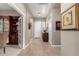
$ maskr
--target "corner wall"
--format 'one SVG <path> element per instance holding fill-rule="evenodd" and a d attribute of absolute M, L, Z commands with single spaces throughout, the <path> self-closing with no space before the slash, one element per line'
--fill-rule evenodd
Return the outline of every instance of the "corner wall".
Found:
<path fill-rule="evenodd" d="M 53 28 L 53 33 L 52 34 L 53 34 L 53 37 L 55 37 L 55 38 L 53 38 L 53 41 L 52 41 L 54 43 L 54 45 L 61 45 L 61 33 L 60 33 L 60 30 L 56 30 L 56 21 L 61 21 L 61 16 L 60 17 L 61 9 L 60 8 L 62 8 L 60 6 L 58 8 L 55 8 L 52 10 L 53 11 L 52 13 L 53 13 L 53 19 L 52 19 L 52 28 Z M 60 4 L 59 4 L 60 5 Z M 54 41 L 54 42 L 53 41 Z"/>
<path fill-rule="evenodd" d="M 31 15 L 27 9 L 26 18 L 27 19 L 26 26 L 26 33 L 25 38 L 26 36 L 25 45 L 27 45 L 33 38 L 33 33 L 34 29 L 33 31 L 34 27 L 34 21 Z M 28 24 L 30 21 L 31 25 L 31 29 L 28 28 Z"/>
<path fill-rule="evenodd" d="M 53 7 L 50 8 L 52 8 L 50 13 L 48 17 L 47 18 L 48 27 L 49 37 L 49 41 L 51 45 L 61 45 L 61 37 L 60 39 L 61 35 L 60 37 L 60 31 L 58 31 L 55 29 L 56 27 L 55 23 L 56 25 L 56 21 L 61 21 L 61 16 L 60 15 L 61 11 L 60 4 L 57 4 L 60 6 L 56 7 L 57 6 Z"/>
<path fill-rule="evenodd" d="M 21 14 L 22 17 L 23 15 L 23 48 L 25 48 L 25 46 L 29 44 L 29 41 L 30 37 L 29 39 L 30 34 L 29 33 L 30 31 L 28 29 L 28 22 L 29 18 L 28 20 L 27 10 L 23 4 L 21 3 L 9 3 L 9 5 L 13 7 L 15 10 Z"/>
<path fill-rule="evenodd" d="M 70 56 L 71 55 L 72 56 L 79 55 L 79 31 L 61 31 L 61 42 L 62 46 L 61 51 L 61 55 Z M 62 3 L 61 6 L 61 14 L 63 12 L 69 8 L 73 5 L 75 4 L 73 3 Z"/>

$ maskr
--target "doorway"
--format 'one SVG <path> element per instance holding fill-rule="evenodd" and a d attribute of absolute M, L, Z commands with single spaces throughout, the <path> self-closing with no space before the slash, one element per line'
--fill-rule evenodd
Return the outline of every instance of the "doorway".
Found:
<path fill-rule="evenodd" d="M 34 22 L 34 38 L 37 39 L 42 39 L 42 34 L 45 28 L 45 19 L 36 19 Z"/>
<path fill-rule="evenodd" d="M 22 47 L 19 45 L 20 44 L 20 40 L 19 39 L 23 39 L 23 38 L 19 38 L 22 34 L 19 33 L 20 31 L 19 30 L 21 30 L 22 33 L 22 29 L 20 27 L 23 27 L 23 22 L 21 22 L 20 20 L 23 20 L 23 18 L 21 19 L 20 17 L 22 17 L 22 15 L 14 9 L 12 6 L 10 6 L 8 3 L 2 3 L 2 4 L 0 4 L 0 31 L 2 34 L 3 32 L 8 32 L 7 38 L 8 37 L 7 44 L 8 46 L 10 46 L 10 47 L 16 47 L 16 46 L 22 48 Z M 22 23 L 21 25 L 20 23 Z M 4 7 L 4 8 L 3 8 Z M 19 18 L 20 18 L 20 19 Z M 5 38 L 6 39 L 6 38 Z"/>
<path fill-rule="evenodd" d="M 38 21 L 36 20 L 34 25 L 35 27 L 34 34 L 34 38 L 41 38 L 41 21 L 39 19 Z"/>

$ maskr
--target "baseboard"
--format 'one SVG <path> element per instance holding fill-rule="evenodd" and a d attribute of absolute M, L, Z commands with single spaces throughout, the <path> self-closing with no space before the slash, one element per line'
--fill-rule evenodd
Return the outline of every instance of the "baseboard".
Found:
<path fill-rule="evenodd" d="M 23 48 L 24 49 L 29 46 L 32 42 L 32 40 Z"/>
<path fill-rule="evenodd" d="M 16 56 L 24 49 L 28 47 L 32 42 L 33 38 L 28 44 L 17 53 Z"/>
<path fill-rule="evenodd" d="M 23 49 L 20 49 L 16 54 L 17 57 L 18 55 Z"/>
<path fill-rule="evenodd" d="M 62 45 L 51 45 L 51 47 L 62 47 Z"/>

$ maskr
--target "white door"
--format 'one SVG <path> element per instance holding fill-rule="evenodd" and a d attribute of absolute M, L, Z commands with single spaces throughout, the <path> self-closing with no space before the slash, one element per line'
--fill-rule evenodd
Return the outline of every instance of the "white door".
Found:
<path fill-rule="evenodd" d="M 40 20 L 36 21 L 35 20 L 34 29 L 34 38 L 41 38 L 41 20 L 39 21 Z"/>

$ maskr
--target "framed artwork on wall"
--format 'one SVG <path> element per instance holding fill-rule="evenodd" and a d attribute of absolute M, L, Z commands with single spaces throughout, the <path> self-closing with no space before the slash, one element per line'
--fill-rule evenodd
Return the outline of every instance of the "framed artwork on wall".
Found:
<path fill-rule="evenodd" d="M 61 21 L 56 21 L 56 30 L 61 30 Z"/>
<path fill-rule="evenodd" d="M 31 23 L 29 21 L 28 26 L 29 31 L 31 28 Z"/>
<path fill-rule="evenodd" d="M 79 4 L 75 4 L 75 5 L 68 9 L 64 12 L 63 12 L 61 16 L 62 16 L 62 22 L 61 25 L 62 23 L 62 28 L 61 26 L 62 30 L 79 30 Z"/>
<path fill-rule="evenodd" d="M 63 26 L 68 26 L 73 24 L 72 21 L 72 11 L 69 12 L 63 16 Z"/>

